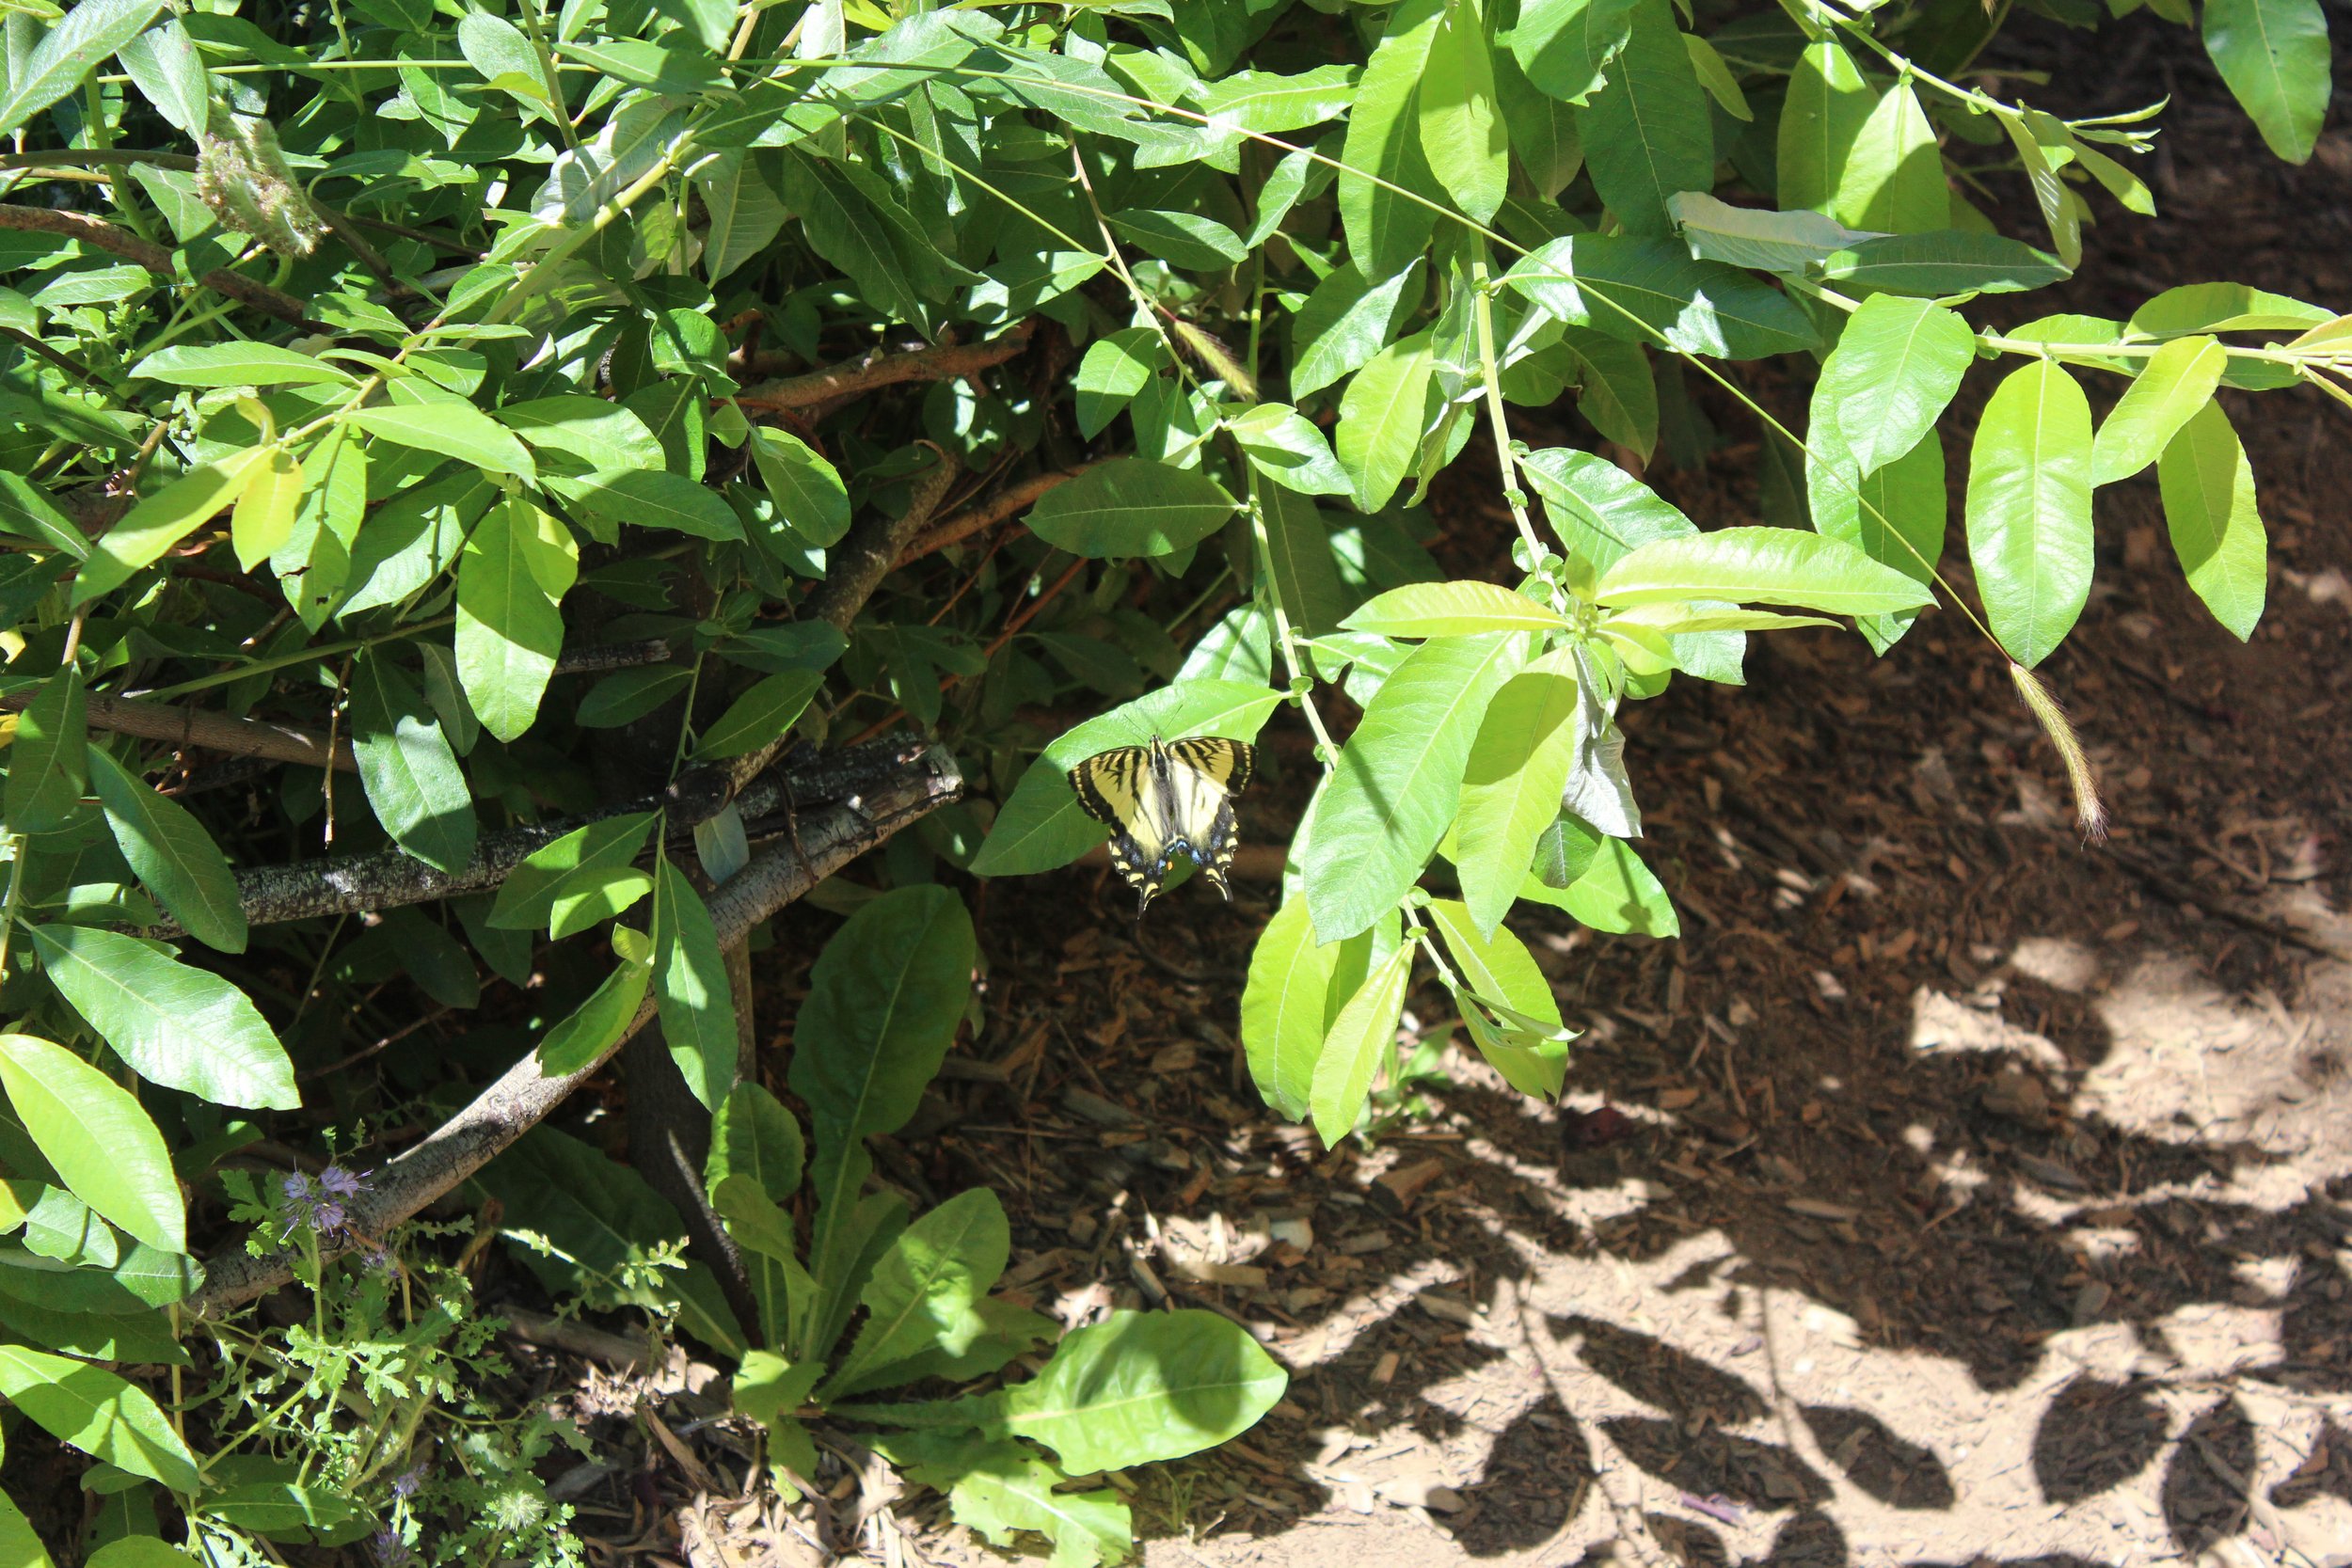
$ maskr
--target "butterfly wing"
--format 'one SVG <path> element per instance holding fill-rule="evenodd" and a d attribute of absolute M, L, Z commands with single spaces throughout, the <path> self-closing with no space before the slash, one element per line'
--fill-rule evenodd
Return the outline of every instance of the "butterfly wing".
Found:
<path fill-rule="evenodd" d="M 1168 744 L 1168 838 L 1182 838 L 1209 880 L 1229 902 L 1231 895 L 1228 875 L 1237 848 L 1237 828 L 1232 796 L 1248 784 L 1254 759 L 1249 746 L 1220 736 L 1187 737 Z"/>
<path fill-rule="evenodd" d="M 1247 743 L 1217 736 L 1195 736 L 1169 742 L 1166 748 L 1177 762 L 1215 783 L 1226 795 L 1237 794 L 1246 788 L 1253 773 L 1254 751 Z"/>
<path fill-rule="evenodd" d="M 1068 777 L 1084 811 L 1114 829 L 1107 849 L 1113 866 L 1124 881 L 1139 891 L 1138 917 L 1165 881 L 1169 839 L 1164 785 L 1151 766 L 1148 748 L 1129 747 L 1109 751 L 1089 758 L 1070 770 Z"/>

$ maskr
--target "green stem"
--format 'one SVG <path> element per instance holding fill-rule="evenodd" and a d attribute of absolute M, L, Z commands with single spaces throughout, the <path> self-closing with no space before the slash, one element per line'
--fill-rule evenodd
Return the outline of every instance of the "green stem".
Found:
<path fill-rule="evenodd" d="M 324 645 L 307 647 L 290 654 L 249 663 L 141 694 L 147 700 L 165 701 L 230 683 L 253 675 L 320 660 L 338 654 L 357 652 L 405 640 L 451 625 L 456 620 L 453 612 L 371 637 L 354 639 Z"/>
<path fill-rule="evenodd" d="M 27 844 L 24 834 L 9 833 L 0 840 L 8 848 L 10 864 L 4 903 L 0 901 L 0 981 L 8 977 L 8 963 L 10 946 L 21 903 Z"/>

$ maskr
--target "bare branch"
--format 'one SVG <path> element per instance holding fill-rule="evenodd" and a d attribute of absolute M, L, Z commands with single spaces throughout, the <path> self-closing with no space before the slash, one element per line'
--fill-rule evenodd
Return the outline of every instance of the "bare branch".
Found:
<path fill-rule="evenodd" d="M 1030 507 L 1046 493 L 1074 478 L 1096 464 L 1089 461 L 1068 469 L 1035 475 L 918 534 L 901 549 L 896 563 L 901 566 L 985 531 Z"/>
<path fill-rule="evenodd" d="M 165 279 L 175 279 L 170 250 L 96 217 L 82 214 L 0 204 L 0 229 L 50 233 L 80 241 L 125 258 Z M 324 324 L 312 323 L 302 301 L 293 295 L 224 268 L 209 271 L 197 279 L 200 284 L 292 325 L 316 328 Z"/>
<path fill-rule="evenodd" d="M 353 771 L 358 766 L 347 739 L 330 749 L 323 738 L 311 732 L 293 725 L 93 692 L 87 697 L 87 721 L 96 728 L 178 746 L 316 767 L 332 766 L 339 770 Z M 34 689 L 0 695 L 0 711 L 22 711 L 40 694 Z"/>
<path fill-rule="evenodd" d="M 620 1038 L 590 1067 L 555 1078 L 542 1072 L 535 1053 L 523 1058 L 438 1129 L 382 1168 L 367 1191 L 349 1204 L 349 1231 L 378 1237 L 455 1187 L 546 1117 L 628 1038 L 651 1021 L 656 1009 L 650 997 Z M 850 860 L 961 794 L 962 782 L 950 755 L 936 748 L 923 753 L 919 767 L 851 804 L 837 805 L 801 824 L 798 846 L 778 840 L 710 895 L 709 908 L 722 947 L 735 942 Z M 206 1260 L 207 1283 L 185 1305 L 197 1314 L 223 1313 L 293 1279 L 289 1255 L 257 1259 L 240 1249 Z"/>
<path fill-rule="evenodd" d="M 1001 336 L 977 344 L 943 346 L 898 354 L 874 353 L 852 362 L 788 378 L 756 385 L 737 395 L 736 401 L 748 409 L 780 412 L 807 408 L 883 387 L 912 381 L 953 380 L 1001 364 L 1020 355 L 1026 347 L 1034 324 L 1025 321 Z"/>

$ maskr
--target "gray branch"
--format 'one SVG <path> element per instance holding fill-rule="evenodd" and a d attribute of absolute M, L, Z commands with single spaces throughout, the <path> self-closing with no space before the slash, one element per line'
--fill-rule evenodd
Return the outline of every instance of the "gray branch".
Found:
<path fill-rule="evenodd" d="M 789 840 L 773 843 L 709 896 L 708 905 L 722 947 L 734 942 L 852 859 L 961 795 L 962 782 L 952 756 L 934 747 L 888 783 L 802 820 L 796 847 Z M 426 1138 L 387 1164 L 347 1209 L 350 1237 L 379 1237 L 461 1183 L 539 1122 L 655 1015 L 650 998 L 618 1040 L 586 1069 L 555 1078 L 542 1072 L 535 1053 L 524 1057 Z M 257 1258 L 238 1248 L 206 1260 L 207 1282 L 185 1305 L 198 1315 L 216 1314 L 233 1308 L 292 1280 L 291 1254 Z"/>
<path fill-rule="evenodd" d="M 690 838 L 692 827 L 724 805 L 654 795 L 618 803 L 590 815 L 527 824 L 481 837 L 468 864 L 453 873 L 441 872 L 398 848 L 249 868 L 237 872 L 240 900 L 249 926 L 376 911 L 477 893 L 500 886 L 531 853 L 593 820 L 669 807 L 672 833 Z M 921 743 L 897 739 L 790 758 L 760 774 L 737 800 L 750 833 L 762 820 L 817 803 L 853 800 L 866 792 L 888 787 L 921 752 Z M 143 933 L 166 938 L 183 934 L 178 923 L 167 921 Z"/>

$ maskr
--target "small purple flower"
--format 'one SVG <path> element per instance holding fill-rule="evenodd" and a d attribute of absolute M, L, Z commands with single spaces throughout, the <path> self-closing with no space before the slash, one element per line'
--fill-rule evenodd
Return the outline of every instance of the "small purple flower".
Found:
<path fill-rule="evenodd" d="M 308 1205 L 312 1199 L 312 1188 L 309 1177 L 300 1171 L 293 1171 L 281 1179 L 281 1189 L 286 1201 L 292 1205 Z"/>
<path fill-rule="evenodd" d="M 339 1201 L 327 1200 L 317 1204 L 310 1219 L 312 1227 L 323 1234 L 330 1235 L 342 1231 L 348 1218 L 344 1206 Z"/>
<path fill-rule="evenodd" d="M 320 1173 L 319 1183 L 324 1190 L 336 1197 L 347 1199 L 360 1194 L 364 1189 L 364 1180 L 360 1175 L 351 1172 L 339 1165 L 329 1164 Z"/>
<path fill-rule="evenodd" d="M 421 1463 L 394 1479 L 390 1485 L 395 1497 L 405 1499 L 413 1497 L 421 1488 L 425 1476 L 425 1466 Z"/>
<path fill-rule="evenodd" d="M 406 1544 L 391 1527 L 388 1526 L 379 1529 L 370 1540 L 371 1552 L 380 1568 L 399 1568 L 412 1560 L 413 1554 Z"/>
<path fill-rule="evenodd" d="M 374 1274 L 393 1274 L 399 1269 L 397 1259 L 389 1249 L 381 1245 L 372 1244 L 362 1249 L 358 1256 L 359 1263 L 363 1270 Z"/>

